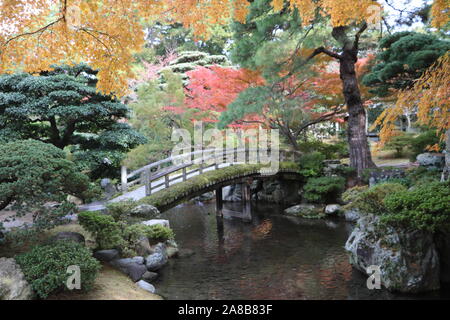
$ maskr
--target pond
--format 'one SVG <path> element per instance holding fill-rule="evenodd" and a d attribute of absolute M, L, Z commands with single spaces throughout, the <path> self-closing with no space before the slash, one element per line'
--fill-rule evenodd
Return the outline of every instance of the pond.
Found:
<path fill-rule="evenodd" d="M 166 299 L 298 299 L 434 299 L 450 298 L 448 292 L 441 291 L 419 296 L 406 296 L 394 295 L 384 290 L 369 290 L 366 286 L 367 277 L 350 267 L 344 245 L 352 228 L 351 224 L 338 220 L 310 220 L 282 215 L 282 208 L 276 205 L 260 204 L 253 204 L 251 222 L 236 218 L 225 218 L 217 223 L 214 203 L 197 203 L 179 206 L 166 212 L 162 215 L 168 219 L 176 234 L 176 240 L 180 248 L 194 250 L 194 255 L 171 260 L 168 266 L 163 269 L 160 277 L 155 283 L 158 293 Z M 239 210 L 236 204 L 225 204 L 225 208 Z"/>

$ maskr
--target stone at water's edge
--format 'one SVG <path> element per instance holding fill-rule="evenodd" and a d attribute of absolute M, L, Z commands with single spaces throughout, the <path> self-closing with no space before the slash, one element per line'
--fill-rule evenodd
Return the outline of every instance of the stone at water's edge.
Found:
<path fill-rule="evenodd" d="M 0 300 L 29 300 L 33 299 L 34 295 L 30 285 L 26 280 L 24 275 L 21 270 L 19 265 L 11 258 L 0 258 Z"/>
<path fill-rule="evenodd" d="M 360 218 L 360 214 L 357 210 L 353 209 L 349 210 L 345 210 L 344 213 L 345 220 L 348 222 L 357 222 Z"/>
<path fill-rule="evenodd" d="M 330 204 L 325 207 L 325 212 L 327 215 L 331 215 L 338 214 L 341 210 L 341 206 L 337 204 Z"/>
<path fill-rule="evenodd" d="M 165 265 L 166 265 L 168 261 L 168 257 L 166 247 L 163 243 L 160 243 L 154 247 L 154 253 L 150 255 L 146 258 L 146 266 L 149 271 L 156 271 L 160 269 Z"/>
<path fill-rule="evenodd" d="M 141 280 L 135 283 L 142 289 L 147 291 L 151 293 L 155 293 L 156 291 L 155 287 L 151 284 L 143 280 Z"/>
<path fill-rule="evenodd" d="M 400 232 L 391 228 L 387 227 L 380 230 L 376 227 L 379 225 L 379 218 L 372 215 L 364 215 L 358 221 L 345 246 L 350 255 L 350 263 L 356 268 L 366 274 L 367 267 L 374 265 L 380 267 L 381 271 L 381 281 L 384 287 L 391 291 L 407 293 L 415 293 L 436 290 L 440 288 L 439 276 L 440 272 L 439 258 L 434 244 L 432 235 L 421 231 L 405 232 Z"/>
<path fill-rule="evenodd" d="M 306 218 L 321 218 L 325 217 L 324 210 L 325 209 L 321 206 L 317 206 L 312 204 L 301 204 L 286 209 L 285 208 L 284 213 L 289 215 Z"/>
<path fill-rule="evenodd" d="M 145 281 L 150 283 L 154 280 L 159 276 L 158 273 L 153 272 L 149 271 L 148 271 L 144 273 L 142 277 L 142 280 L 146 280 Z"/>
<path fill-rule="evenodd" d="M 141 279 L 147 270 L 146 266 L 144 264 L 144 257 L 134 257 L 136 258 L 131 258 L 117 259 L 110 262 L 112 266 L 118 269 L 127 275 L 135 282 Z"/>

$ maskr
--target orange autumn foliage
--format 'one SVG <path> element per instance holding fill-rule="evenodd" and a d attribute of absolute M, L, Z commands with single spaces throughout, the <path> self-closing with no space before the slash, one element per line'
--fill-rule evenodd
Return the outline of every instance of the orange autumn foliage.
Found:
<path fill-rule="evenodd" d="M 1 0 L 0 5 L 0 73 L 11 73 L 19 70 L 34 72 L 51 69 L 51 65 L 64 63 L 72 65 L 81 62 L 89 63 L 94 69 L 98 69 L 99 89 L 105 93 L 114 93 L 120 97 L 127 92 L 127 79 L 134 77 L 132 69 L 133 53 L 141 50 L 144 44 L 144 31 L 140 22 L 148 20 L 179 22 L 188 28 L 192 28 L 196 36 L 207 38 L 210 33 L 210 27 L 215 24 L 227 24 L 233 19 L 241 22 L 245 21 L 250 3 L 246 0 L 105 0 L 98 1 L 85 0 Z M 290 10 L 298 9 L 303 25 L 309 25 L 316 18 L 316 14 L 328 17 L 333 27 L 371 19 L 373 15 L 373 6 L 379 6 L 378 2 L 371 0 L 289 0 Z M 441 27 L 449 21 L 448 11 L 448 0 L 435 0 L 432 9 L 434 26 Z M 275 0 L 271 3 L 275 11 L 281 10 L 287 1 Z"/>

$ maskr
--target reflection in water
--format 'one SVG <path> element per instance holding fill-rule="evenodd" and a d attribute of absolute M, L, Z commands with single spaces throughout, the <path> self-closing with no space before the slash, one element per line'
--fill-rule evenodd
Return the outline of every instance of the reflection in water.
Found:
<path fill-rule="evenodd" d="M 382 290 L 368 290 L 365 286 L 366 278 L 349 265 L 347 255 L 343 247 L 351 229 L 351 225 L 338 221 L 308 220 L 280 215 L 282 208 L 272 205 L 258 205 L 253 208 L 251 221 L 245 222 L 237 218 L 217 219 L 214 210 L 214 204 L 199 205 L 187 204 L 173 209 L 164 214 L 169 221 L 176 234 L 176 240 L 180 247 L 194 250 L 195 255 L 187 258 L 172 259 L 155 284 L 159 294 L 168 299 L 387 299 L 400 298 Z M 225 207 L 231 210 L 240 211 L 236 204 L 226 204 Z M 438 292 L 425 297 L 438 298 L 442 297 L 442 293 Z"/>

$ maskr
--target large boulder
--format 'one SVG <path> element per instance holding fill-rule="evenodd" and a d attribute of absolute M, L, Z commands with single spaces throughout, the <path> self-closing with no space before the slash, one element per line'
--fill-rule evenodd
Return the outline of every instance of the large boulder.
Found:
<path fill-rule="evenodd" d="M 160 243 L 154 247 L 154 253 L 150 255 L 146 258 L 146 266 L 149 271 L 156 271 L 160 269 L 167 264 L 168 260 L 167 252 L 166 250 L 166 246 L 162 243 Z"/>
<path fill-rule="evenodd" d="M 85 245 L 85 238 L 82 234 L 75 232 L 61 232 L 57 234 L 51 239 L 54 241 L 72 241 L 77 242 L 83 245 Z"/>
<path fill-rule="evenodd" d="M 109 249 L 107 250 L 99 250 L 94 252 L 93 256 L 98 260 L 104 262 L 109 262 L 118 258 L 119 256 L 119 251 L 115 249 Z"/>
<path fill-rule="evenodd" d="M 408 232 L 387 227 L 381 227 L 379 223 L 379 217 L 371 215 L 363 215 L 358 221 L 345 246 L 350 256 L 350 263 L 357 269 L 367 274 L 367 267 L 372 266 L 379 266 L 381 271 L 381 284 L 392 292 L 415 293 L 435 290 L 440 288 L 439 274 L 440 270 L 439 259 L 431 234 L 420 231 L 414 231 Z"/>
<path fill-rule="evenodd" d="M 147 204 L 141 204 L 132 209 L 129 214 L 131 217 L 135 217 L 149 219 L 157 218 L 161 215 L 160 214 L 159 210 L 155 207 L 151 205 Z"/>
<path fill-rule="evenodd" d="M 0 300 L 29 300 L 33 299 L 34 294 L 30 285 L 26 280 L 24 275 L 19 266 L 14 259 L 10 258 L 0 258 Z"/>
<path fill-rule="evenodd" d="M 324 211 L 324 207 L 318 206 L 311 204 L 301 204 L 285 209 L 284 212 L 285 214 L 298 217 L 313 219 L 321 218 L 325 217 Z"/>
<path fill-rule="evenodd" d="M 144 257 L 134 257 L 136 258 L 131 258 L 117 259 L 110 262 L 111 265 L 130 277 L 134 282 L 136 282 L 141 279 L 147 270 L 146 266 L 144 264 Z"/>
<path fill-rule="evenodd" d="M 442 153 L 422 153 L 424 154 L 419 154 L 417 157 L 417 161 L 419 164 L 421 166 L 432 169 L 440 169 L 444 168 L 445 162 L 445 155 Z"/>
<path fill-rule="evenodd" d="M 152 249 L 148 238 L 144 236 L 143 235 L 137 242 L 135 246 L 135 250 L 138 255 L 141 256 L 145 256 L 149 255 L 153 253 L 153 249 Z"/>

